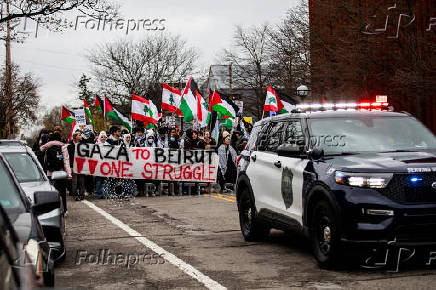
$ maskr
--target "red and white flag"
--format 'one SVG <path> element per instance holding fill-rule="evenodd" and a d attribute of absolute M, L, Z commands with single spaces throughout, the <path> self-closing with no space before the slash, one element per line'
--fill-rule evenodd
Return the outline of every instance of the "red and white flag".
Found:
<path fill-rule="evenodd" d="M 165 83 L 163 83 L 162 100 L 162 104 L 161 106 L 162 110 L 170 111 L 171 112 L 175 113 L 180 116 L 184 116 L 183 115 L 179 108 L 181 100 L 181 91 L 176 88 L 174 88 L 170 86 Z"/>
<path fill-rule="evenodd" d="M 146 123 L 151 123 L 155 125 L 162 115 L 158 110 L 151 100 L 148 100 L 142 97 L 133 94 L 132 97 L 132 108 L 131 115 L 132 119 Z"/>

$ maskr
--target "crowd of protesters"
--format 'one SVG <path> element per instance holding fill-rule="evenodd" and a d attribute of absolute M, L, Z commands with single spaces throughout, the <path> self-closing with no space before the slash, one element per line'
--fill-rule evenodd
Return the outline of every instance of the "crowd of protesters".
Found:
<path fill-rule="evenodd" d="M 155 147 L 176 149 L 197 150 L 201 149 L 214 150 L 218 153 L 219 159 L 218 183 L 223 191 L 225 188 L 224 184 L 235 183 L 236 175 L 236 157 L 244 148 L 252 128 L 251 124 L 245 123 L 245 131 L 241 133 L 240 126 L 232 130 L 221 130 L 218 140 L 214 139 L 208 129 L 197 130 L 188 128 L 184 133 L 179 127 L 174 128 L 160 127 L 153 129 L 135 128 L 132 133 L 117 126 L 112 126 L 108 131 L 94 132 L 91 127 L 86 127 L 73 133 L 69 142 L 62 136 L 61 128 L 57 126 L 52 130 L 42 129 L 32 149 L 46 172 L 50 179 L 53 171 L 65 171 L 69 180 L 53 180 L 54 185 L 60 193 L 64 202 L 64 208 L 67 209 L 66 200 L 67 190 L 76 201 L 83 200 L 87 195 L 102 199 L 108 198 L 110 194 L 120 188 L 124 195 L 148 194 L 144 192 L 144 181 L 123 179 L 96 177 L 74 173 L 74 163 L 75 145 L 81 143 L 98 143 L 104 145 L 115 145 L 128 147 Z"/>

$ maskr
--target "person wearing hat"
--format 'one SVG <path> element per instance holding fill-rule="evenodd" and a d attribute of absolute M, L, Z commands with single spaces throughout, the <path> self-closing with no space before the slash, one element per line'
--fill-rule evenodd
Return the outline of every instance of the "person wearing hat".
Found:
<path fill-rule="evenodd" d="M 225 131 L 222 134 L 222 143 L 218 149 L 219 163 L 218 178 L 218 182 L 220 186 L 223 191 L 225 190 L 225 184 L 230 183 L 234 184 L 236 180 L 236 160 L 237 154 L 234 148 L 230 145 L 231 141 L 231 136 L 229 132 Z"/>

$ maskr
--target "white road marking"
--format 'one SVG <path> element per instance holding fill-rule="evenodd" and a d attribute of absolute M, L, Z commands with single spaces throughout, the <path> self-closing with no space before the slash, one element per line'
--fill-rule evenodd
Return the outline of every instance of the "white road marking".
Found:
<path fill-rule="evenodd" d="M 186 263 L 171 253 L 170 253 L 155 243 L 149 240 L 138 232 L 128 226 L 102 209 L 96 206 L 94 203 L 84 200 L 82 202 L 92 209 L 123 230 L 140 242 L 142 244 L 156 253 L 163 256 L 162 257 L 170 263 L 177 267 L 188 275 L 195 279 L 204 285 L 207 289 L 228 289 L 209 277 L 202 273 L 191 265 Z"/>

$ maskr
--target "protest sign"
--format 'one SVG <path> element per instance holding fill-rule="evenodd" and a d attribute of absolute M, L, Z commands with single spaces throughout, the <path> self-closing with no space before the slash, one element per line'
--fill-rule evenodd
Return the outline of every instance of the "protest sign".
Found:
<path fill-rule="evenodd" d="M 74 110 L 74 113 L 77 125 L 82 126 L 82 125 L 85 126 L 86 124 L 86 120 L 85 113 L 84 109 L 76 109 L 78 110 Z"/>
<path fill-rule="evenodd" d="M 159 180 L 171 182 L 176 181 L 202 182 L 205 183 L 216 182 L 218 169 L 218 156 L 216 152 L 212 150 L 190 150 L 161 148 L 135 147 L 127 148 L 123 146 L 117 146 L 97 144 L 77 144 L 75 149 L 74 168 L 74 173 L 104 177 L 153 180 Z"/>

